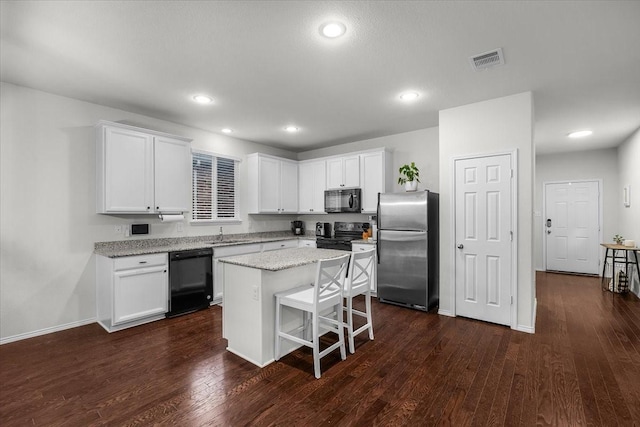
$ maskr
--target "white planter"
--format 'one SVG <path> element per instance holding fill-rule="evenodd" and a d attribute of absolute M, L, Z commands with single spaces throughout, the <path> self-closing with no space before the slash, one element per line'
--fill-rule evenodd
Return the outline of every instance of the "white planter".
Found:
<path fill-rule="evenodd" d="M 405 182 L 405 191 L 410 192 L 416 191 L 417 189 L 418 182 L 414 180 L 415 181 L 409 181 Z"/>

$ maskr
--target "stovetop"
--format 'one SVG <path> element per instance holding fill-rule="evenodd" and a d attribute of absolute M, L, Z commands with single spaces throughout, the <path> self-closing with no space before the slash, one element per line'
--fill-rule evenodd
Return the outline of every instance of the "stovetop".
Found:
<path fill-rule="evenodd" d="M 335 222 L 333 227 L 334 233 L 334 237 L 324 237 L 318 236 L 316 240 L 328 243 L 339 243 L 343 242 L 347 243 L 353 240 L 360 239 L 362 236 L 363 231 L 367 231 L 370 227 L 370 223 L 366 222 Z"/>

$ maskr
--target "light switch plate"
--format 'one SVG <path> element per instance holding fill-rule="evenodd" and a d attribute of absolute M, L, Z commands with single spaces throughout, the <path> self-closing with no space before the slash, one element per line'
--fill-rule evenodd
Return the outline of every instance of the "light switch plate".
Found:
<path fill-rule="evenodd" d="M 115 225 L 114 228 L 114 232 L 117 234 L 122 234 L 122 226 L 120 225 Z"/>

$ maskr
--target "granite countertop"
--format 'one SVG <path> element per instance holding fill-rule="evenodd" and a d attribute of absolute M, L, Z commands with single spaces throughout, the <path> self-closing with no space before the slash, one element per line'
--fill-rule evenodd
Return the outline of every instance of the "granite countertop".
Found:
<path fill-rule="evenodd" d="M 137 239 L 107 242 L 96 242 L 94 246 L 94 253 L 111 258 L 158 253 L 162 253 L 186 250 L 222 247 L 246 244 L 250 244 L 289 240 L 315 240 L 315 235 L 295 236 L 290 231 L 284 232 L 268 232 L 225 235 L 221 242 L 218 235 L 206 236 L 194 236 L 179 238 Z"/>
<path fill-rule="evenodd" d="M 339 250 L 310 248 L 291 248 L 258 253 L 219 258 L 219 262 L 227 263 L 252 268 L 271 271 L 277 271 L 309 264 L 314 263 L 322 259 L 328 259 L 350 254 L 351 252 Z"/>

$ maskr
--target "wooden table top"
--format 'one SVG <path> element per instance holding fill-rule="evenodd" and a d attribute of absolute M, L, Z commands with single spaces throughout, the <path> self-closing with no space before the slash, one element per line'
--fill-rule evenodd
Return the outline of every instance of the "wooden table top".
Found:
<path fill-rule="evenodd" d="M 621 250 L 632 251 L 636 251 L 640 250 L 639 248 L 633 247 L 624 246 L 624 245 L 605 243 L 601 243 L 600 245 L 608 249 Z"/>

